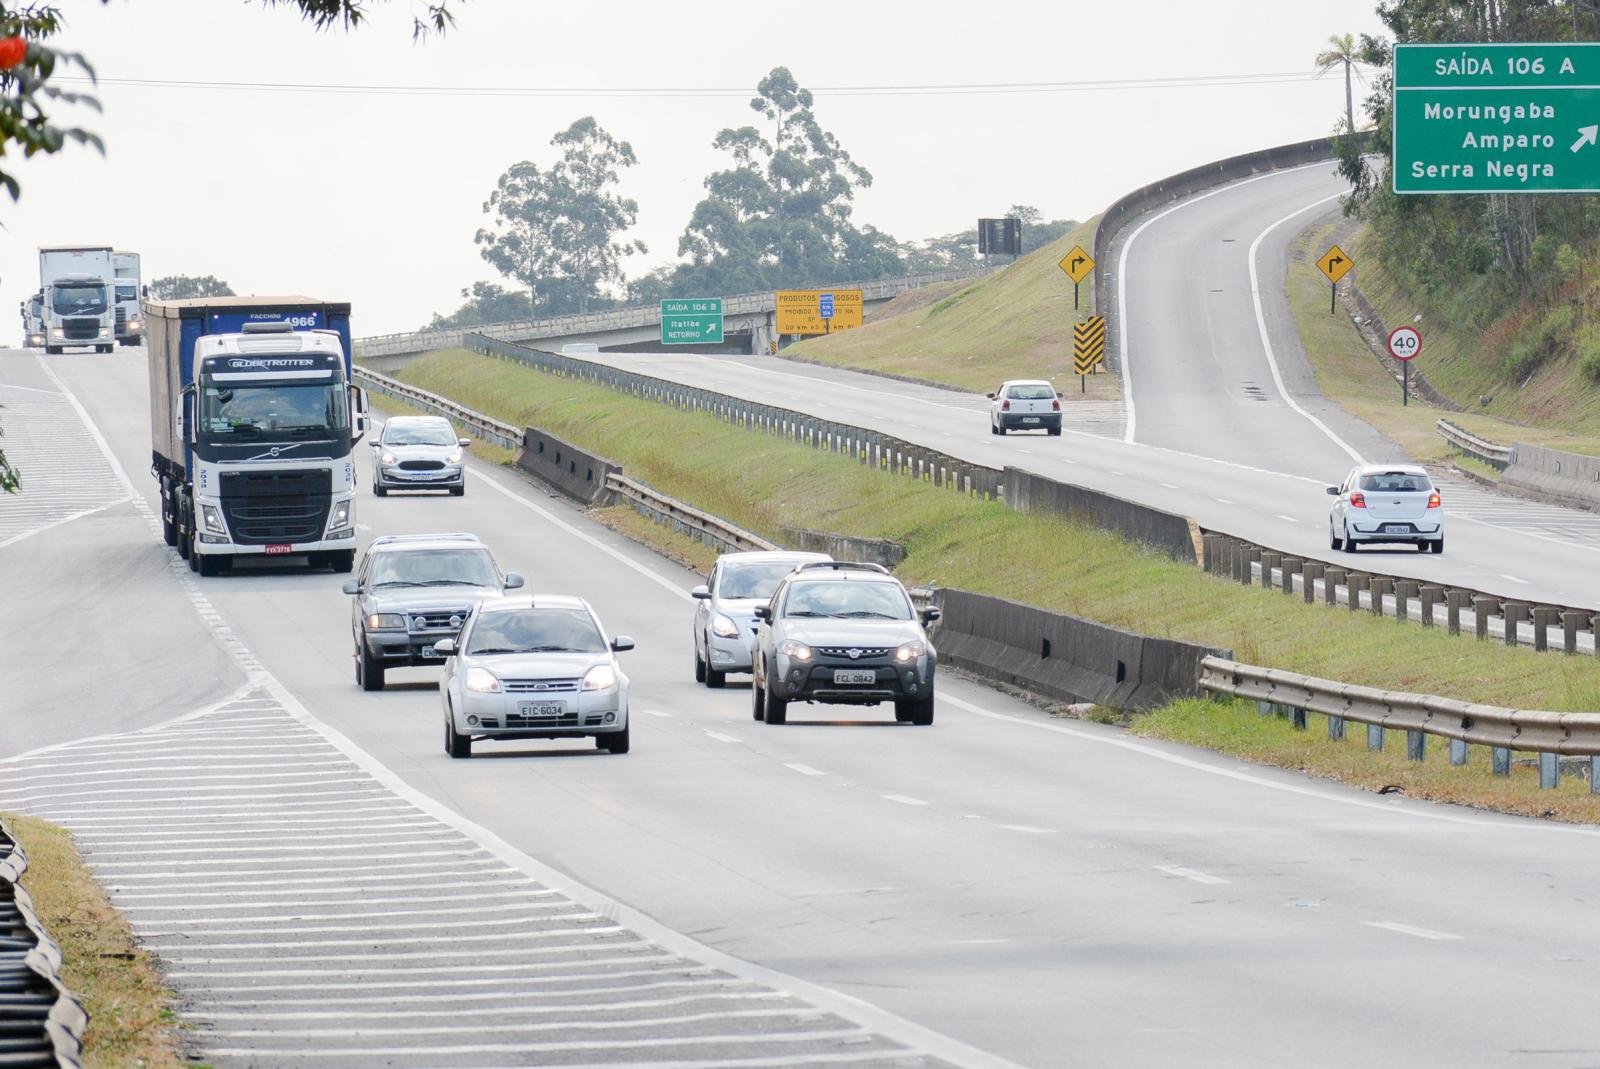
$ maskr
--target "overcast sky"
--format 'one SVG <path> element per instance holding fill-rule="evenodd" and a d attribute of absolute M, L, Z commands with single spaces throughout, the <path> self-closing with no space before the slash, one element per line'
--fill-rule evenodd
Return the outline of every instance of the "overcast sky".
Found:
<path fill-rule="evenodd" d="M 1306 72 L 1330 32 L 1380 32 L 1371 0 L 1083 0 L 822 4 L 662 3 L 657 0 L 455 0 L 459 26 L 445 37 L 414 45 L 409 32 L 413 0 L 392 0 L 361 30 L 316 33 L 290 8 L 223 0 L 60 0 L 72 24 L 59 46 L 87 54 L 102 77 L 103 116 L 74 111 L 107 142 L 106 158 L 75 146 L 54 157 L 5 158 L 25 186 L 20 204 L 0 203 L 0 299 L 8 310 L 37 288 L 37 245 L 104 242 L 143 253 L 145 280 L 168 274 L 217 274 L 241 293 L 298 293 L 353 302 L 357 335 L 412 329 L 459 303 L 459 290 L 478 279 L 502 281 L 472 242 L 487 194 L 510 163 L 553 160 L 550 136 L 585 114 L 634 147 L 640 162 L 624 179 L 641 212 L 635 233 L 651 250 L 628 261 L 631 276 L 670 260 L 707 174 L 725 164 L 710 144 L 718 129 L 760 121 L 747 105 L 754 86 L 772 66 L 787 65 L 807 88 L 1032 83 Z M 1343 107 L 1343 80 L 1332 74 L 1318 81 L 1059 92 L 817 94 L 817 118 L 875 179 L 858 198 L 855 217 L 906 241 L 952 232 L 1016 203 L 1036 205 L 1048 217 L 1088 217 L 1134 186 L 1213 159 L 1328 133 Z M 118 79 L 420 87 L 559 88 L 563 95 L 305 91 L 127 85 Z M 707 90 L 677 97 L 659 90 Z"/>

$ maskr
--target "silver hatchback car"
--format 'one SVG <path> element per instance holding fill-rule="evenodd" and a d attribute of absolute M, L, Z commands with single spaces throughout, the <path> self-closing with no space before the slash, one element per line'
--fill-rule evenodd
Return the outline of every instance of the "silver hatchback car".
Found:
<path fill-rule="evenodd" d="M 474 739 L 549 739 L 593 736 L 600 748 L 621 754 L 629 751 L 628 681 L 615 654 L 633 649 L 633 640 L 621 635 L 609 640 L 588 602 L 573 596 L 537 595 L 499 597 L 482 603 L 470 614 L 457 637 L 436 642 L 434 651 L 446 657 L 440 684 L 446 751 L 453 759 L 470 757 Z"/>
<path fill-rule="evenodd" d="M 457 497 L 465 493 L 464 451 L 470 444 L 470 439 L 457 436 L 450 422 L 442 417 L 421 416 L 417 417 L 396 417 L 389 420 L 371 443 L 377 454 L 372 487 L 375 496 L 386 496 L 390 490 L 424 490 L 445 489 Z"/>
<path fill-rule="evenodd" d="M 1335 499 L 1329 515 L 1330 548 L 1356 552 L 1360 545 L 1372 543 L 1412 543 L 1422 552 L 1443 553 L 1444 545 L 1442 497 L 1424 469 L 1413 464 L 1361 465 L 1352 469 L 1339 486 L 1328 486 L 1326 492 Z"/>
<path fill-rule="evenodd" d="M 828 554 L 786 551 L 753 551 L 722 554 L 717 560 L 706 585 L 694 587 L 692 595 L 697 601 L 693 622 L 694 679 L 710 688 L 723 688 L 728 672 L 750 672 L 752 664 L 751 649 L 756 629 L 755 609 L 769 601 L 783 578 L 801 564 L 832 560 Z"/>

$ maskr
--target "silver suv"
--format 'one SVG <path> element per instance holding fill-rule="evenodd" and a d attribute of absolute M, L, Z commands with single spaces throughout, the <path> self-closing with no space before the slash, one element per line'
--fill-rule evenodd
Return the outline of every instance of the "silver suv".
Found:
<path fill-rule="evenodd" d="M 470 533 L 378 537 L 369 544 L 356 577 L 343 585 L 343 592 L 352 596 L 352 631 L 354 639 L 357 683 L 366 691 L 383 690 L 387 668 L 443 664 L 446 657 L 435 649 L 440 640 L 455 637 L 471 610 L 482 600 L 522 586 L 523 578 L 515 573 L 502 573 L 484 543 Z"/>
<path fill-rule="evenodd" d="M 375 496 L 386 496 L 390 490 L 420 490 L 445 489 L 455 496 L 463 496 L 465 489 L 464 451 L 470 444 L 470 439 L 457 436 L 450 422 L 442 417 L 391 417 L 371 443 L 377 453 L 372 486 Z"/>
<path fill-rule="evenodd" d="M 824 562 L 802 565 L 781 581 L 769 604 L 758 607 L 752 691 L 754 718 L 774 725 L 786 723 L 788 704 L 799 701 L 860 705 L 893 701 L 896 720 L 925 726 L 933 722 L 936 651 L 923 628 L 940 617 L 937 607 L 917 611 L 902 583 L 876 564 Z"/>
<path fill-rule="evenodd" d="M 691 593 L 697 602 L 693 624 L 694 678 L 710 688 L 724 687 L 727 672 L 747 672 L 752 669 L 751 648 L 756 629 L 755 609 L 769 600 L 784 576 L 803 563 L 832 560 L 827 554 L 783 551 L 753 551 L 722 554 L 717 560 L 707 584 L 695 587 Z"/>

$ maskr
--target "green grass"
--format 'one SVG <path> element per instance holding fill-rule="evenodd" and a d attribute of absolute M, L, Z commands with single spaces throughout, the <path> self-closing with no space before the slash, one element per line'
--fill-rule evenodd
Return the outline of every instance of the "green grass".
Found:
<path fill-rule="evenodd" d="M 1487 358 L 1480 350 L 1475 356 L 1467 350 L 1483 348 L 1482 337 L 1452 330 L 1427 311 L 1421 325 L 1425 346 L 1416 363 L 1436 389 L 1470 409 L 1459 414 L 1432 407 L 1414 394 L 1410 406 L 1401 407 L 1400 386 L 1384 371 L 1342 307 L 1336 316 L 1329 316 L 1329 285 L 1312 261 L 1332 243 L 1337 224 L 1307 227 L 1292 246 L 1287 284 L 1291 309 L 1322 393 L 1397 443 L 1418 462 L 1441 464 L 1459 461 L 1459 456 L 1436 431 L 1436 421 L 1442 417 L 1491 441 L 1508 444 L 1515 440 L 1600 456 L 1600 421 L 1591 427 L 1579 422 L 1565 427 L 1559 420 L 1531 428 L 1500 417 L 1514 407 L 1498 403 L 1481 410 L 1476 401 L 1481 390 L 1493 385 L 1471 369 Z M 1353 254 L 1358 264 L 1353 276 L 1389 327 L 1411 323 L 1415 311 L 1378 264 L 1376 253 L 1358 241 Z M 1570 387 L 1600 393 L 1600 388 L 1569 382 Z"/>
<path fill-rule="evenodd" d="M 882 474 L 845 458 L 739 429 L 704 414 L 693 414 L 454 349 L 418 359 L 401 374 L 406 380 L 513 423 L 529 423 L 621 462 L 628 474 L 680 499 L 771 537 L 780 523 L 902 541 L 909 555 L 898 571 L 907 581 L 970 589 L 1095 619 L 1118 627 L 1232 649 L 1240 660 L 1338 680 L 1520 707 L 1576 711 L 1600 709 L 1600 658 L 1556 656 L 1453 637 L 1440 632 L 1241 587 L 1089 527 L 1014 513 L 1002 504 L 973 500 L 905 478 Z"/>
<path fill-rule="evenodd" d="M 968 283 L 955 283 L 909 294 L 881 310 L 863 327 L 830 336 L 806 339 L 783 350 L 785 357 L 923 379 L 983 393 L 1009 378 L 1049 378 L 1062 390 L 1073 376 L 1072 325 L 1093 314 L 1092 277 L 1080 287 L 1081 309 L 1073 310 L 1073 284 L 1056 264 L 1076 244 L 1092 248 L 1095 220 L 1090 220 L 1068 234 L 987 278 Z M 1114 376 L 1105 373 L 1089 377 L 1090 397 L 1119 397 L 1120 385 Z"/>

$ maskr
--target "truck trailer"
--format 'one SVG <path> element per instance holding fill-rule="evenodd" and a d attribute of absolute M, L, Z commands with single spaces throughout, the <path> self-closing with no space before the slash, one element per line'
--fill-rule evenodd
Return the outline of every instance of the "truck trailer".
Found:
<path fill-rule="evenodd" d="M 284 297 L 231 297 L 145 302 L 151 406 L 152 472 L 160 485 L 163 538 L 200 574 L 209 576 L 243 558 L 304 555 L 311 565 L 348 573 L 354 564 L 356 472 L 351 450 L 368 428 L 366 392 L 351 383 L 350 305 L 288 295 Z"/>
<path fill-rule="evenodd" d="M 117 343 L 128 346 L 135 346 L 141 343 L 143 334 L 141 267 L 139 253 L 114 250 L 113 257 L 115 295 L 115 338 Z"/>
<path fill-rule="evenodd" d="M 96 352 L 111 352 L 115 343 L 114 267 L 111 246 L 53 246 L 39 248 L 44 346 L 48 354 L 59 354 L 69 347 L 93 347 Z"/>

